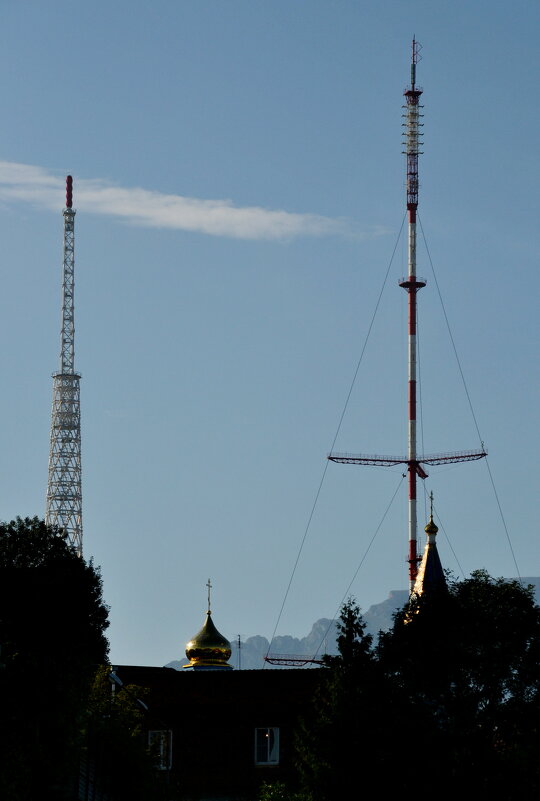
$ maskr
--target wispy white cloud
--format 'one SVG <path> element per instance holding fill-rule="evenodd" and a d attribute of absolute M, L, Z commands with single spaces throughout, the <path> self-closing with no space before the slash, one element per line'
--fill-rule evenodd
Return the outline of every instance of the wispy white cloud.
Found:
<path fill-rule="evenodd" d="M 74 207 L 88 213 L 113 215 L 135 224 L 157 228 L 170 228 L 242 239 L 287 239 L 303 236 L 348 235 L 358 237 L 370 237 L 387 232 L 382 227 L 360 230 L 350 221 L 311 214 L 302 214 L 253 206 L 235 206 L 231 200 L 204 200 L 143 189 L 118 187 L 102 179 L 81 179 L 74 177 Z M 38 166 L 0 161 L 0 201 L 23 201 L 53 210 L 62 208 L 65 178 Z"/>

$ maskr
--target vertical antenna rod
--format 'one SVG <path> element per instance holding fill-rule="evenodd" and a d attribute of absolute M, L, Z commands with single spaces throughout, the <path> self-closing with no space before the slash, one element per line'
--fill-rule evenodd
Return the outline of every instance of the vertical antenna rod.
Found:
<path fill-rule="evenodd" d="M 416 395 L 417 352 L 416 331 L 417 316 L 416 295 L 419 289 L 425 286 L 425 281 L 416 277 L 416 217 L 418 202 L 418 165 L 420 128 L 422 127 L 419 100 L 423 90 L 416 87 L 416 66 L 419 59 L 419 45 L 413 37 L 411 67 L 411 86 L 404 91 L 406 101 L 404 118 L 406 166 L 407 172 L 406 184 L 408 220 L 408 277 L 399 283 L 408 293 L 408 472 L 409 500 L 408 531 L 409 545 L 408 554 L 410 591 L 414 586 L 418 566 L 417 547 L 417 475 L 419 467 L 417 460 Z"/>
<path fill-rule="evenodd" d="M 45 521 L 47 525 L 55 526 L 64 533 L 69 543 L 82 557 L 82 500 L 81 467 L 80 396 L 80 374 L 74 371 L 74 359 L 75 330 L 74 321 L 74 223 L 76 211 L 73 207 L 73 177 L 68 175 L 66 181 L 66 207 L 63 212 L 64 224 L 62 304 L 60 370 L 53 374 L 53 397 L 51 421 L 50 447 Z"/>

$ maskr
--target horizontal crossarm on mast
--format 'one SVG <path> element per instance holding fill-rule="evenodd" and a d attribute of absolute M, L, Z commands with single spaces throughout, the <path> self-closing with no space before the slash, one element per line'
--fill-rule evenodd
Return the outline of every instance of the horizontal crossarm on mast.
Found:
<path fill-rule="evenodd" d="M 405 456 L 393 456 L 373 455 L 342 453 L 330 453 L 327 458 L 331 461 L 343 464 L 351 464 L 375 466 L 391 466 L 399 464 L 409 464 L 413 462 L 417 465 L 422 464 L 437 465 L 449 463 L 454 463 L 478 460 L 487 456 L 487 451 L 483 449 L 479 450 L 473 450 L 433 454 L 422 456 L 414 460 L 410 460 Z"/>
<path fill-rule="evenodd" d="M 407 463 L 407 457 L 399 457 L 376 455 L 353 454 L 345 453 L 330 453 L 327 457 L 328 460 L 338 463 L 345 464 L 357 464 L 377 466 L 391 466 L 396 464 Z"/>
<path fill-rule="evenodd" d="M 487 451 L 483 449 L 476 451 L 460 451 L 451 453 L 447 453 L 428 455 L 421 457 L 418 461 L 425 464 L 434 465 L 449 463 L 465 462 L 478 460 L 487 456 Z"/>
<path fill-rule="evenodd" d="M 322 665 L 323 661 L 321 657 L 302 656 L 278 654 L 269 654 L 264 657 L 264 661 L 270 664 L 293 667 L 297 666 L 301 667 L 307 664 L 315 664 Z"/>

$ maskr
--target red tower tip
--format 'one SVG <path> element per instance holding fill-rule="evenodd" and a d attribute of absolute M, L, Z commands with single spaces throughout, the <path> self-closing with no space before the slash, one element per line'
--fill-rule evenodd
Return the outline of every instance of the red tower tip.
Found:
<path fill-rule="evenodd" d="M 72 208 L 72 200 L 73 180 L 71 175 L 68 175 L 66 179 L 66 208 Z"/>

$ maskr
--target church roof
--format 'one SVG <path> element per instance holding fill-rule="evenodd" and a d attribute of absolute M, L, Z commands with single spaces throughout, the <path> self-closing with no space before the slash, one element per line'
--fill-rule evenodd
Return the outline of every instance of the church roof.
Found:
<path fill-rule="evenodd" d="M 418 571 L 413 591 L 413 595 L 420 596 L 429 596 L 447 591 L 446 579 L 439 556 L 436 543 L 436 536 L 438 529 L 433 520 L 433 511 L 425 528 L 427 539 L 423 556 Z"/>

